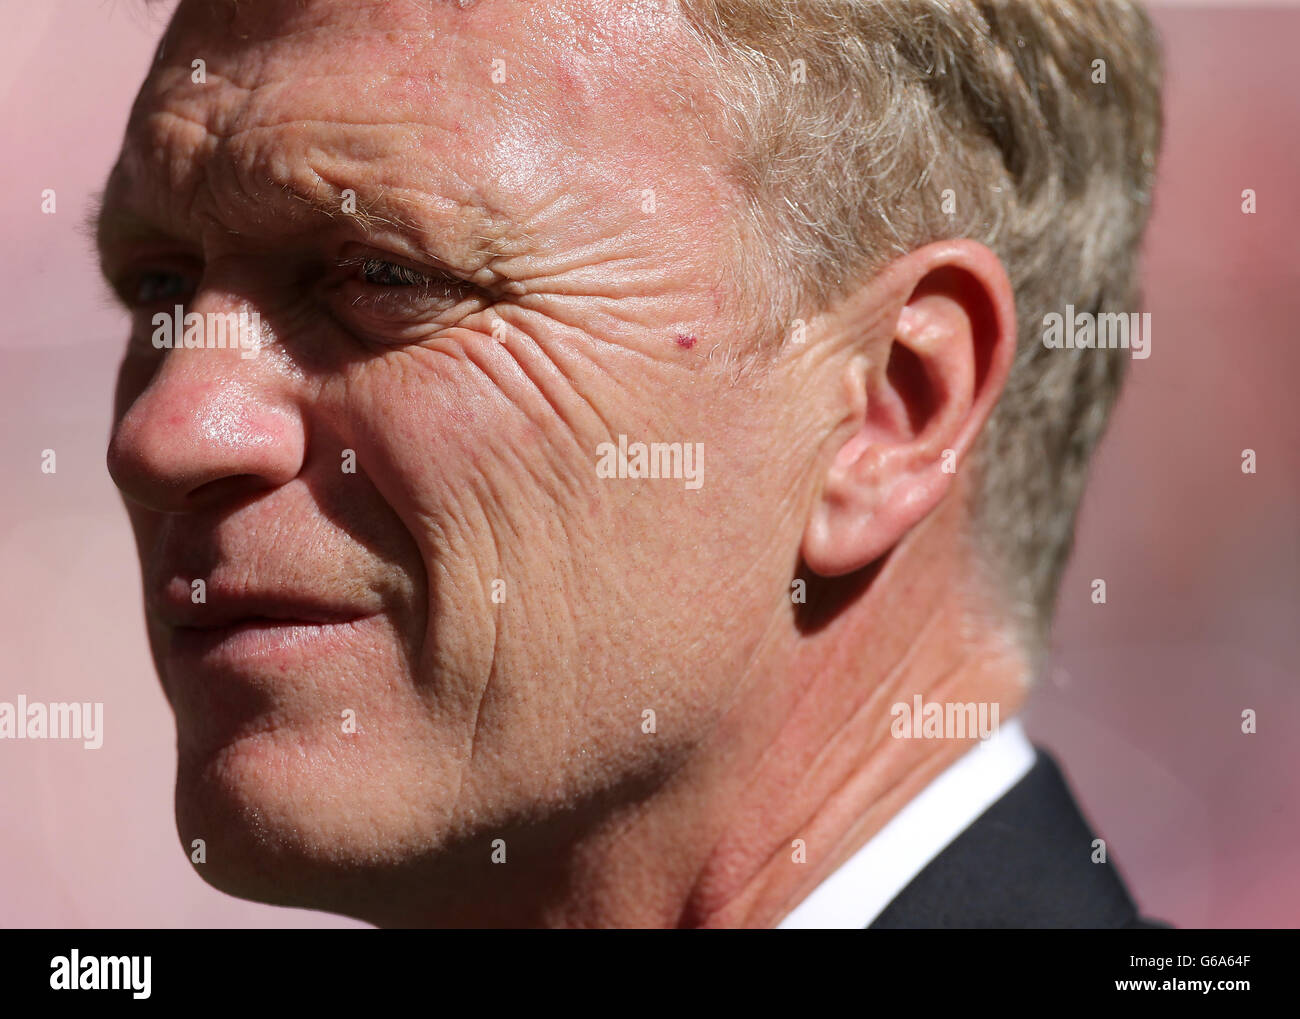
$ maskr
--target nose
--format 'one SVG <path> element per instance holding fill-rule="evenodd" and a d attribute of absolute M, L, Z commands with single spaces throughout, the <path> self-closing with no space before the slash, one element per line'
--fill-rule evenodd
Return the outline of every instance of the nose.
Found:
<path fill-rule="evenodd" d="M 116 485 L 130 501 L 160 512 L 193 512 L 287 483 L 300 473 L 305 453 L 305 430 L 301 410 L 293 398 L 292 375 L 263 349 L 251 357 L 236 345 L 177 347 L 161 351 L 162 362 L 149 382 L 124 409 L 120 407 L 108 448 L 107 467 Z M 215 295 L 193 299 L 185 312 L 200 314 L 205 340 L 215 342 L 216 330 L 207 328 L 212 316 L 244 311 L 244 322 L 256 322 L 247 306 Z"/>

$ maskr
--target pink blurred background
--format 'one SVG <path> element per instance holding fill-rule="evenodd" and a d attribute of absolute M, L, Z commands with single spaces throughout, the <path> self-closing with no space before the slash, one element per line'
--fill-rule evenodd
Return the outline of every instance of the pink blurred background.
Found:
<path fill-rule="evenodd" d="M 1300 923 L 1299 694 L 1296 682 L 1300 605 L 1300 414 L 1293 388 L 1300 375 L 1300 188 L 1300 92 L 1293 80 L 1300 11 L 1294 7 L 1154 5 L 1167 50 L 1167 135 L 1146 259 L 1153 356 L 1133 363 L 1126 392 L 1096 464 L 1059 610 L 1053 666 L 1031 703 L 1026 722 L 1032 738 L 1054 751 L 1146 913 L 1183 926 L 1296 926 Z M 248 904 L 212 890 L 192 873 L 171 819 L 174 729 L 146 649 L 131 533 L 104 466 L 112 384 L 125 327 L 98 280 L 82 221 L 112 162 L 129 107 L 165 18 L 133 0 L 4 2 L 0 53 L 4 157 L 0 177 L 6 245 L 0 263 L 8 312 L 0 338 L 0 461 L 6 468 L 0 498 L 0 700 L 103 701 L 107 736 L 99 751 L 72 743 L 0 741 L 0 927 L 364 927 L 336 916 Z M 1108 604 L 1090 604 L 1093 577 L 1107 580 Z M 1242 449 L 1257 450 L 1258 474 L 1240 473 Z M 40 473 L 41 450 L 57 450 L 57 474 Z M 1240 212 L 1242 189 L 1258 192 L 1258 214 Z M 1258 734 L 1239 731 L 1245 707 L 1258 713 Z M 56 189 L 57 213 L 39 211 L 45 188 Z"/>

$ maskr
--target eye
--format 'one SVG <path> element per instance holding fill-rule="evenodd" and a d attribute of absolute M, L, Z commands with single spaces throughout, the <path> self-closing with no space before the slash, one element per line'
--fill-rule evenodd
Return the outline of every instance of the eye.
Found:
<path fill-rule="evenodd" d="M 433 281 L 431 277 L 406 266 L 376 258 L 368 258 L 361 261 L 359 277 L 368 284 L 385 287 L 418 287 L 427 285 Z"/>
<path fill-rule="evenodd" d="M 351 324 L 381 342 L 414 342 L 446 322 L 454 321 L 484 304 L 485 295 L 472 284 L 449 271 L 420 262 L 408 263 L 399 256 L 385 257 L 387 252 L 370 250 L 350 255 L 346 253 L 337 261 L 335 270 L 322 277 L 322 293 Z"/>
<path fill-rule="evenodd" d="M 150 270 L 137 274 L 127 285 L 125 295 L 131 305 L 146 306 L 187 297 L 193 291 L 193 279 L 186 274 L 161 270 Z"/>

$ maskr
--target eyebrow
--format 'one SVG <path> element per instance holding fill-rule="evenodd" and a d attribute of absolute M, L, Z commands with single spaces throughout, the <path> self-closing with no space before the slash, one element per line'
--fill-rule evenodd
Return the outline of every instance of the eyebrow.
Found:
<path fill-rule="evenodd" d="M 130 240 L 140 238 L 166 237 L 171 235 L 150 220 L 130 209 L 106 203 L 104 192 L 92 196 L 92 205 L 88 210 L 82 226 L 102 255 L 105 239 Z"/>
<path fill-rule="evenodd" d="M 90 192 L 88 196 L 86 206 L 80 218 L 76 228 L 79 235 L 89 240 L 93 246 L 96 242 L 104 209 L 105 190 L 101 189 Z"/>
<path fill-rule="evenodd" d="M 288 197 L 307 206 L 310 211 L 331 220 L 342 218 L 359 225 L 363 232 L 375 233 L 380 225 L 411 237 L 421 237 L 421 225 L 413 219 L 404 219 L 396 206 L 385 197 L 394 189 L 385 188 L 375 192 L 359 187 L 351 189 L 356 192 L 356 210 L 343 213 L 338 198 L 300 192 L 286 185 L 281 186 Z M 472 267 L 476 270 L 494 258 L 508 254 L 500 245 L 510 237 L 521 237 L 531 242 L 532 238 L 514 222 L 498 216 L 494 217 L 477 205 L 457 202 L 455 207 L 464 211 L 472 211 L 475 232 L 465 234 L 463 240 L 471 243 L 456 251 L 431 249 L 425 242 L 420 245 L 430 256 L 451 266 L 463 261 L 466 256 L 479 261 Z"/>
<path fill-rule="evenodd" d="M 384 215 L 367 210 L 382 206 L 382 199 L 378 196 L 362 196 L 360 189 L 352 188 L 355 194 L 356 210 L 345 214 L 342 210 L 341 203 L 337 197 L 326 198 L 313 194 L 305 194 L 286 185 L 280 185 L 286 196 L 304 205 L 312 212 L 332 220 L 345 215 L 351 220 L 359 223 L 369 231 L 381 224 L 388 227 L 409 232 L 418 231 L 418 224 L 412 221 L 405 221 L 395 213 Z"/>
<path fill-rule="evenodd" d="M 494 218 L 472 205 L 458 205 L 462 210 L 475 210 L 474 231 L 463 235 L 464 246 L 453 249 L 450 245 L 431 246 L 424 231 L 415 219 L 404 217 L 388 196 L 391 189 L 369 191 L 363 186 L 354 188 L 356 208 L 344 213 L 340 196 L 305 193 L 282 183 L 279 187 L 286 197 L 306 207 L 307 211 L 327 221 L 351 223 L 359 237 L 373 236 L 383 227 L 418 241 L 418 247 L 431 258 L 451 268 L 464 265 L 466 258 L 473 260 L 472 269 L 476 271 L 494 258 L 506 254 L 500 247 L 502 241 L 514 233 L 531 240 L 512 223 Z M 101 261 L 110 242 L 166 238 L 177 239 L 175 234 L 159 225 L 147 215 L 118 203 L 109 202 L 105 190 L 91 195 L 82 225 Z"/>

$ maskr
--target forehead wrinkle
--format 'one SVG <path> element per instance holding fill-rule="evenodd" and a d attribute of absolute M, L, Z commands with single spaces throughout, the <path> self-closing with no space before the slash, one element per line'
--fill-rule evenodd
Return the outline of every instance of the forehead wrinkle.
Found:
<path fill-rule="evenodd" d="M 357 228 L 370 231 L 393 229 L 414 233 L 415 238 L 431 245 L 450 234 L 479 258 L 510 257 L 509 247 L 537 246 L 522 227 L 535 224 L 530 207 L 556 197 L 551 190 L 569 188 L 574 169 L 567 160 L 545 159 L 537 164 L 549 177 L 544 181 L 506 180 L 500 170 L 528 165 L 507 160 L 472 168 L 441 158 L 436 168 L 425 166 L 420 175 L 437 177 L 433 185 L 417 193 L 417 203 L 406 203 L 383 187 L 404 189 L 408 182 L 423 186 L 424 181 L 384 173 L 390 166 L 401 172 L 400 157 L 375 170 L 365 164 L 364 154 L 351 156 L 347 144 L 340 151 L 342 159 L 315 159 L 317 152 L 329 157 L 331 146 L 325 147 L 310 142 L 323 140 L 294 136 L 292 125 L 304 125 L 303 113 L 325 112 L 322 93 L 318 89 L 301 90 L 301 73 L 284 74 L 286 68 L 297 68 L 296 49 L 319 29 L 328 28 L 327 19 L 349 9 L 339 4 L 303 4 L 298 5 L 313 24 L 272 18 L 270 7 L 255 19 L 273 31 L 262 39 L 251 33 L 236 45 L 241 54 L 258 53 L 248 76 L 230 66 L 229 71 L 244 83 L 227 82 L 247 94 L 225 110 L 205 106 L 190 110 L 199 122 L 225 113 L 228 128 L 239 124 L 257 104 L 287 86 L 302 93 L 294 97 L 297 115 L 285 121 L 287 146 L 274 139 L 265 145 L 261 160 L 243 161 L 243 167 L 229 163 L 213 170 L 235 169 L 238 188 L 220 188 L 236 198 L 242 193 L 265 194 L 264 187 L 275 187 L 275 204 L 284 209 L 290 202 L 308 213 L 324 212 L 330 222 L 339 223 L 341 213 Z M 566 147 L 591 116 L 590 106 L 574 99 L 572 93 L 594 90 L 593 98 L 604 98 L 610 89 L 617 96 L 628 93 L 640 75 L 610 77 L 599 72 L 612 56 L 621 55 L 621 65 L 652 69 L 671 41 L 663 39 L 668 6 L 658 2 L 617 5 L 578 4 L 574 9 L 560 9 L 550 5 L 522 5 L 518 8 L 534 30 L 527 34 L 535 41 L 538 29 L 547 28 L 546 36 L 562 41 L 536 51 L 546 58 L 532 70 L 559 92 L 542 92 L 552 100 L 535 127 L 543 130 L 549 149 Z M 409 78 L 407 95 L 385 97 L 384 112 L 405 115 L 425 97 L 416 93 L 436 92 L 439 76 L 436 64 L 432 82 L 424 75 L 409 74 L 413 64 L 427 67 L 428 47 L 399 45 L 384 54 L 387 62 L 374 70 L 390 83 L 395 78 Z M 355 48 L 353 33 L 346 34 L 342 47 L 323 54 L 311 54 L 312 77 L 321 77 L 322 63 L 344 75 L 356 72 L 354 60 L 365 54 Z M 464 96 L 450 103 L 439 104 L 446 114 L 433 122 L 419 121 L 420 127 L 439 132 L 460 130 Z M 489 151 L 491 138 L 479 139 L 476 134 L 473 145 L 465 140 L 448 148 L 448 154 Z M 346 186 L 358 191 L 356 213 L 343 213 L 334 194 Z M 659 81 L 659 96 L 671 96 L 679 111 L 684 100 L 677 79 L 669 75 L 669 81 Z M 172 67 L 180 93 L 174 104 L 184 107 L 188 67 Z M 638 93 L 640 112 L 662 112 L 662 102 Z M 295 179 L 290 187 L 282 180 L 261 181 L 267 166 Z M 376 23 L 366 15 L 343 18 L 368 31 Z M 456 39 L 470 23 L 457 18 L 445 36 Z M 475 44 L 491 46 L 491 26 L 485 22 Z M 598 217 L 588 232 L 612 229 L 612 223 Z M 534 94 L 526 90 L 507 94 L 520 102 Z M 364 194 L 365 181 L 381 190 L 373 198 Z M 439 215 L 441 208 L 450 205 L 458 211 L 455 217 Z M 515 48 L 510 51 L 516 61 L 533 50 Z M 271 211 L 254 200 L 249 206 L 254 213 Z M 401 31 L 386 36 L 389 42 L 403 43 Z M 516 223 L 492 203 L 512 209 Z M 352 10 L 370 12 L 382 10 L 382 4 Z M 598 169 L 604 160 L 584 164 L 586 170 Z M 230 55 L 232 41 L 227 36 L 222 52 Z M 392 99 L 409 106 L 405 109 L 392 110 Z M 420 32 L 409 41 L 429 40 L 427 33 Z M 209 74 L 220 74 L 221 67 L 209 63 Z M 463 72 L 462 62 L 451 61 L 453 71 Z M 277 54 L 289 39 L 291 52 Z M 217 191 L 216 182 L 209 180 L 207 191 Z M 623 152 L 616 142 L 612 159 Z M 477 211 L 478 223 L 464 214 Z M 660 28 L 658 35 L 652 31 L 645 39 L 648 28 Z M 629 52 L 620 52 L 632 43 L 638 44 Z M 342 129 L 340 122 L 330 119 L 329 124 Z M 426 229 L 423 233 L 418 230 L 422 218 Z M 167 88 L 169 106 L 174 93 Z M 495 103 L 504 98 L 492 92 Z M 253 130 L 277 125 L 259 124 Z M 297 143 L 307 140 L 305 152 Z M 200 167 L 191 170 L 205 176 Z M 164 98 L 155 92 L 154 101 Z M 504 178 L 498 181 L 491 170 Z"/>
<path fill-rule="evenodd" d="M 446 128 L 423 121 L 374 123 L 295 117 L 243 126 L 213 124 L 214 111 L 207 105 L 193 106 L 183 92 L 179 98 L 163 91 L 154 110 L 139 110 L 118 163 L 118 187 L 135 195 L 179 194 L 206 191 L 219 220 L 265 220 L 266 205 L 287 204 L 265 201 L 268 195 L 294 201 L 308 212 L 370 232 L 384 225 L 420 236 L 420 220 L 406 213 L 402 206 L 421 210 L 426 221 L 441 205 L 454 210 L 462 223 L 468 213 L 477 213 L 480 222 L 465 224 L 489 235 L 504 233 L 510 221 L 492 210 L 475 185 L 444 162 L 443 191 L 450 185 L 454 194 L 420 193 L 414 201 L 404 198 L 401 187 L 374 180 L 388 164 L 425 143 L 409 140 L 410 133 L 439 132 Z M 357 194 L 356 210 L 342 211 L 343 192 L 350 188 Z M 259 90 L 236 86 L 241 108 Z M 163 178 L 155 187 L 148 186 L 155 174 Z M 395 129 L 403 133 L 396 141 L 388 134 Z M 314 164 L 324 162 L 326 177 Z M 168 158 L 178 150 L 184 158 Z"/>
<path fill-rule="evenodd" d="M 314 0 L 287 3 L 259 0 L 234 16 L 222 13 L 222 0 L 182 0 L 171 19 L 153 61 L 151 75 L 169 70 L 189 79 L 193 57 L 202 56 L 206 62 L 206 72 L 210 78 L 218 66 L 234 58 L 243 63 L 240 75 L 256 79 L 272 68 L 307 56 L 324 74 L 365 73 L 374 67 L 373 54 L 377 44 L 383 47 L 385 60 L 403 68 L 428 70 L 427 55 L 418 51 L 420 42 L 434 41 L 445 50 L 459 39 L 459 27 L 466 17 L 455 17 L 450 24 L 438 24 L 427 6 L 383 0 L 365 6 L 351 0 L 344 3 Z"/>
<path fill-rule="evenodd" d="M 307 218 L 294 233 L 310 233 L 314 226 L 347 226 L 360 240 L 373 239 L 387 230 L 404 234 L 427 255 L 453 266 L 464 261 L 465 254 L 475 260 L 475 271 L 492 260 L 511 253 L 503 241 L 509 234 L 532 240 L 502 217 L 488 214 L 485 206 L 446 199 L 445 204 L 457 211 L 440 215 L 424 192 L 408 199 L 406 189 L 387 185 L 369 186 L 362 179 L 346 184 L 356 192 L 356 211 L 343 212 L 340 187 L 329 183 L 307 163 L 302 164 L 317 186 L 308 191 L 293 181 L 268 178 L 258 181 L 265 189 L 254 190 L 246 196 L 258 205 L 259 196 L 272 192 L 302 207 Z M 102 249 L 111 241 L 128 241 L 162 236 L 182 239 L 146 206 L 141 207 L 109 197 L 93 212 L 95 233 Z M 150 187 L 154 166 L 146 163 L 146 177 L 135 180 L 126 169 L 111 189 L 119 195 L 157 195 L 175 188 Z M 209 227 L 219 227 L 230 237 L 250 239 L 252 231 L 239 229 L 217 216 L 204 216 Z M 472 243 L 468 252 L 435 243 L 439 236 Z M 209 193 L 213 192 L 212 181 L 206 169 L 198 186 Z M 467 233 L 453 229 L 469 215 L 475 217 Z M 430 218 L 445 224 L 441 231 Z M 407 211 L 418 208 L 419 218 Z"/>
<path fill-rule="evenodd" d="M 406 199 L 404 178 L 382 178 L 409 153 L 429 147 L 420 135 L 462 130 L 458 113 L 448 121 L 407 119 L 417 109 L 413 90 L 427 96 L 434 86 L 425 76 L 379 70 L 379 87 L 394 90 L 378 109 L 349 111 L 352 119 L 326 116 L 309 84 L 340 75 L 290 73 L 268 78 L 263 65 L 251 80 L 237 81 L 209 67 L 209 84 L 192 90 L 188 77 L 170 69 L 156 72 L 148 100 L 137 106 L 126 144 L 134 166 L 171 179 L 163 189 L 174 194 L 206 192 L 227 225 L 239 219 L 268 226 L 266 213 L 291 202 L 303 211 L 369 234 L 384 229 L 403 231 L 439 260 L 454 262 L 468 257 L 486 262 L 504 253 L 501 243 L 516 225 L 483 194 L 484 181 L 474 182 L 474 173 L 440 160 L 437 185 Z M 274 109 L 273 99 L 286 87 L 295 91 L 298 109 Z M 356 193 L 356 209 L 343 212 L 342 192 L 349 187 Z M 456 243 L 453 258 L 445 258 L 438 242 L 449 235 Z M 169 150 L 182 150 L 183 159 L 158 158 Z M 214 87 L 231 90 L 228 103 L 212 91 Z M 167 124 L 171 117 L 180 123 L 179 136 Z M 258 199 L 274 189 L 273 204 Z M 438 215 L 442 208 L 453 210 L 455 215 Z M 198 130 L 197 140 L 184 133 Z"/>

